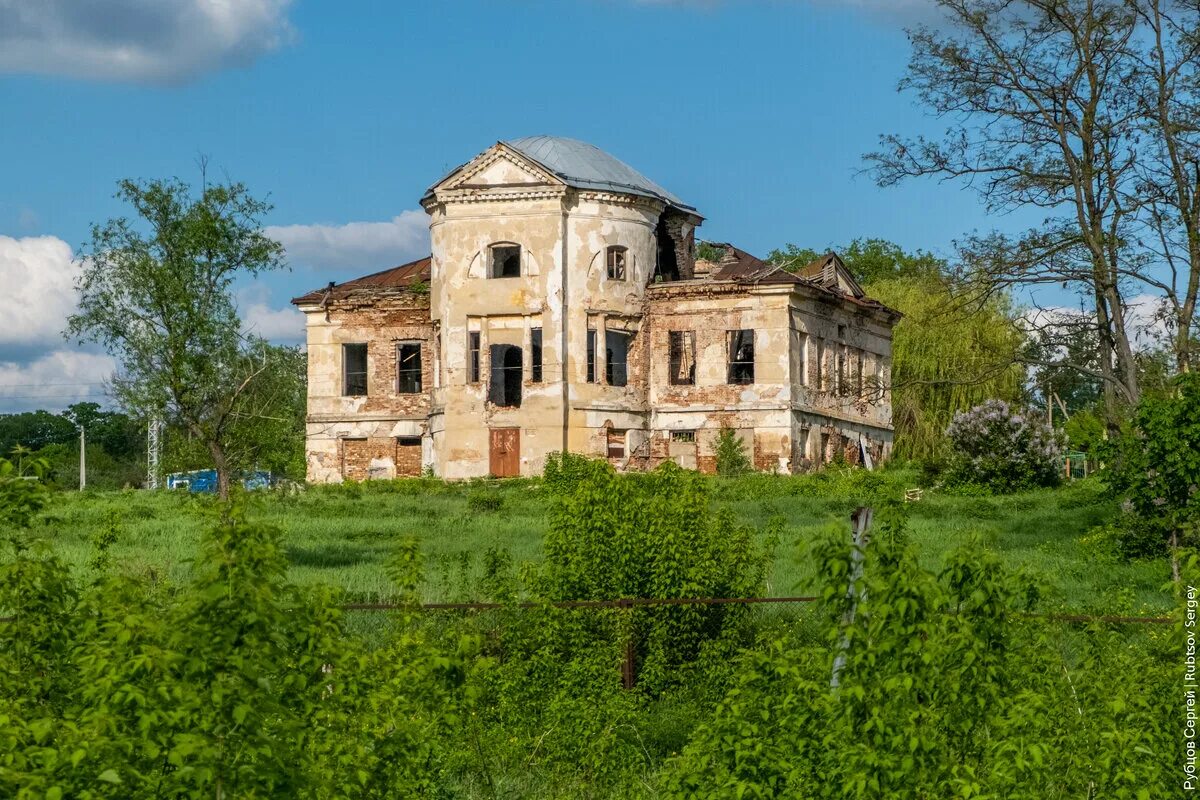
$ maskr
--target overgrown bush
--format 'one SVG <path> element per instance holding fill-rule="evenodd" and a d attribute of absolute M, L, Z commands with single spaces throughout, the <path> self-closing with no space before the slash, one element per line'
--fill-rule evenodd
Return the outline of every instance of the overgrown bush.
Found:
<path fill-rule="evenodd" d="M 1061 445 L 1054 431 L 1037 417 L 1011 409 L 1003 400 L 990 400 L 965 412 L 956 414 L 946 432 L 951 446 L 951 456 L 945 473 L 947 484 L 966 491 L 993 493 L 1008 493 L 1030 488 L 1056 486 L 1061 482 L 1060 462 Z"/>
<path fill-rule="evenodd" d="M 1190 373 L 1177 377 L 1170 394 L 1145 396 L 1135 412 L 1131 429 L 1107 455 L 1108 466 L 1103 478 L 1123 499 L 1121 549 L 1126 556 L 1162 555 L 1170 544 L 1196 546 L 1200 541 L 1200 374 Z"/>
<path fill-rule="evenodd" d="M 745 445 L 735 430 L 729 427 L 722 427 L 718 432 L 715 458 L 717 474 L 726 477 L 738 476 L 752 471 L 753 466 L 746 452 Z"/>

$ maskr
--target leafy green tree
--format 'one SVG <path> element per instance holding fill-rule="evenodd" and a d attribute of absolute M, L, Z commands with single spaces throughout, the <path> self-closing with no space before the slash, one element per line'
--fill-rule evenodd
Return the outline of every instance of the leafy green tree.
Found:
<path fill-rule="evenodd" d="M 22 445 L 30 450 L 36 451 L 48 445 L 68 443 L 78 438 L 78 430 L 70 419 L 44 410 L 0 415 L 0 454 L 9 455 L 17 444 Z"/>
<path fill-rule="evenodd" d="M 77 282 L 78 310 L 69 320 L 69 332 L 80 339 L 97 341 L 120 360 L 121 372 L 112 383 L 121 402 L 149 419 L 161 414 L 180 425 L 205 447 L 217 472 L 219 496 L 228 497 L 231 470 L 239 466 L 233 447 L 238 422 L 265 413 L 255 402 L 255 385 L 272 367 L 272 353 L 264 341 L 243 334 L 232 291 L 233 281 L 282 267 L 283 249 L 262 232 L 261 220 L 271 206 L 251 196 L 242 184 L 203 185 L 198 193 L 179 180 L 139 182 L 128 180 L 120 182 L 116 197 L 132 206 L 140 225 L 123 216 L 93 227 L 91 244 L 84 251 L 84 268 Z"/>
<path fill-rule="evenodd" d="M 753 470 L 753 466 L 747 454 L 745 445 L 734 429 L 727 427 L 723 427 L 718 431 L 716 453 L 716 470 L 719 475 L 726 477 L 741 475 Z"/>

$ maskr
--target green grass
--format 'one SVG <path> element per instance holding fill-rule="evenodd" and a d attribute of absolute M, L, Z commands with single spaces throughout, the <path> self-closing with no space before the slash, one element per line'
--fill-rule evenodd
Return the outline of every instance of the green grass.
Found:
<path fill-rule="evenodd" d="M 337 584 L 356 600 L 389 599 L 395 594 L 383 568 L 396 543 L 409 536 L 419 539 L 426 561 L 426 600 L 467 600 L 484 551 L 492 547 L 507 550 L 518 563 L 540 559 L 542 535 L 547 524 L 547 493 L 539 481 L 477 482 L 450 485 L 428 480 L 405 480 L 339 487 L 315 487 L 293 497 L 267 493 L 249 500 L 249 515 L 276 525 L 283 531 L 293 582 Z M 1090 532 L 1117 513 L 1103 486 L 1091 480 L 1056 489 L 992 498 L 928 494 L 910 507 L 909 533 L 927 567 L 938 567 L 948 552 L 971 541 L 998 552 L 1009 566 L 1027 571 L 1045 587 L 1046 607 L 1090 613 L 1159 613 L 1171 608 L 1170 595 L 1163 588 L 1170 576 L 1166 560 L 1123 562 Z M 212 500 L 179 494 L 124 491 L 57 495 L 41 526 L 56 551 L 76 570 L 86 571 L 95 532 L 115 517 L 119 536 L 111 552 L 115 563 L 147 579 L 178 584 L 185 580 L 202 528 L 211 523 Z M 857 504 L 861 480 L 835 476 L 813 477 L 750 476 L 738 479 L 713 479 L 715 502 L 728 504 L 739 519 L 762 528 L 774 517 L 783 520 L 784 535 L 768 580 L 770 594 L 807 592 L 812 578 L 804 553 L 807 542 L 828 525 L 848 530 L 848 516 Z M 916 484 L 913 474 L 891 471 L 886 479 L 893 488 Z"/>

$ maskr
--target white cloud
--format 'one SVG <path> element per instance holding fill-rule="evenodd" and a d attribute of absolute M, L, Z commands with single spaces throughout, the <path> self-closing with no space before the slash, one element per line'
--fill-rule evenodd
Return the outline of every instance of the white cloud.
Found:
<path fill-rule="evenodd" d="M 51 342 L 62 343 L 61 334 L 66 325 L 66 318 L 75 308 L 74 280 L 78 272 L 71 248 L 65 241 L 53 236 L 14 238 L 0 235 L 0 285 L 5 286 L 5 312 L 0 318 L 0 358 L 5 347 L 39 345 Z"/>
<path fill-rule="evenodd" d="M 291 262 L 312 267 L 353 267 L 365 270 L 396 265 L 429 254 L 428 217 L 424 211 L 407 210 L 387 222 L 351 222 L 340 225 L 321 224 L 276 226 L 267 227 L 265 233 L 282 243 Z"/>
<path fill-rule="evenodd" d="M 45 353 L 27 363 L 0 361 L 0 413 L 34 409 L 60 410 L 76 402 L 87 400 L 104 403 L 108 399 L 105 384 L 116 368 L 115 360 L 105 354 L 61 347 Z"/>
<path fill-rule="evenodd" d="M 215 69 L 245 65 L 288 42 L 294 34 L 286 16 L 292 0 L 48 0 L 0 0 L 0 71 L 53 74 L 92 79 L 141 82 L 180 82 Z"/>
<path fill-rule="evenodd" d="M 305 341 L 305 324 L 304 315 L 297 309 L 289 305 L 282 308 L 272 308 L 269 301 L 270 295 L 266 288 L 260 285 L 243 288 L 237 295 L 237 303 L 244 326 L 245 331 L 279 344 L 295 344 Z"/>

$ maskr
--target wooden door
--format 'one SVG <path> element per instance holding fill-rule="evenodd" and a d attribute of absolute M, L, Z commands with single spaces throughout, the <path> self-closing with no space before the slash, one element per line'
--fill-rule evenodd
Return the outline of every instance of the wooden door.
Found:
<path fill-rule="evenodd" d="M 492 428 L 490 432 L 490 473 L 495 477 L 517 477 L 520 473 L 519 457 L 520 453 L 520 428 Z"/>

